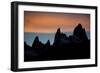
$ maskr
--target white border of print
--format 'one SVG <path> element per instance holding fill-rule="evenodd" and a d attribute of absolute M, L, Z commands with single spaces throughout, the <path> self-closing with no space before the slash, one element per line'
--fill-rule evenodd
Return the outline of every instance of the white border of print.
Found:
<path fill-rule="evenodd" d="M 19 34 L 18 39 L 18 68 L 36 68 L 45 67 L 60 66 L 67 66 L 82 65 L 95 64 L 95 9 L 89 10 L 91 9 L 77 8 L 66 8 L 68 7 L 64 8 L 60 7 L 56 7 L 40 6 L 36 6 L 32 5 L 32 6 L 23 5 L 19 5 L 18 8 L 18 15 L 19 13 L 18 18 L 18 36 Z M 48 61 L 42 61 L 28 62 L 24 62 L 24 11 L 36 11 L 51 12 L 57 12 L 72 13 L 79 13 L 86 14 L 90 14 L 90 19 L 91 17 L 90 22 L 91 26 L 90 24 L 90 31 L 93 32 L 89 35 L 92 37 L 90 37 L 91 41 L 91 45 L 90 48 L 91 46 L 90 55 L 91 58 L 90 59 L 86 59 L 72 60 L 64 60 Z"/>

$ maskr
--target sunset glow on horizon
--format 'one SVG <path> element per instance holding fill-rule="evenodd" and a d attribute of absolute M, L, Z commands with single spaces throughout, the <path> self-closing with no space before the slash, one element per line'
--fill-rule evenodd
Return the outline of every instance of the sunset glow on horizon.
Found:
<path fill-rule="evenodd" d="M 40 12 L 28 11 L 24 11 L 24 32 L 31 32 L 46 33 L 52 33 L 56 32 L 57 29 L 60 28 L 62 32 L 73 32 L 74 28 L 80 23 L 85 30 L 89 32 L 90 30 L 90 14 L 82 14 L 68 13 L 61 13 L 47 12 Z"/>

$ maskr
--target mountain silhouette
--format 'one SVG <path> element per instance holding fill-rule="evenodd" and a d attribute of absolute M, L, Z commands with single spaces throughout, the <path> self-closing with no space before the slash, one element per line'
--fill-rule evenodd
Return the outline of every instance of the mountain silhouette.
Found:
<path fill-rule="evenodd" d="M 90 58 L 90 41 L 87 37 L 86 33 L 85 28 L 83 28 L 81 24 L 79 24 L 74 28 L 73 33 L 73 34 L 69 36 L 68 37 L 65 33 L 61 32 L 60 28 L 58 28 L 56 33 L 55 34 L 54 41 L 52 45 L 51 45 L 49 40 L 46 40 L 48 41 L 44 44 L 40 41 L 38 36 L 36 36 L 32 44 L 32 47 L 27 45 L 28 44 L 24 43 L 24 61 L 38 61 L 53 60 L 58 60 L 73 59 L 85 59 Z"/>
<path fill-rule="evenodd" d="M 50 41 L 48 40 L 45 45 L 46 46 L 50 46 Z"/>
<path fill-rule="evenodd" d="M 40 48 L 40 47 L 42 44 L 39 40 L 38 36 L 36 36 L 32 45 L 32 48 Z"/>
<path fill-rule="evenodd" d="M 62 44 L 67 42 L 68 40 L 68 38 L 65 34 L 60 31 L 60 28 L 58 28 L 56 34 L 55 33 L 54 44 L 52 45 L 57 45 L 58 46 L 62 45 Z"/>
<path fill-rule="evenodd" d="M 84 41 L 88 40 L 85 29 L 81 27 L 83 26 L 81 24 L 77 24 L 79 25 L 74 29 L 74 36 L 78 38 L 80 40 Z"/>

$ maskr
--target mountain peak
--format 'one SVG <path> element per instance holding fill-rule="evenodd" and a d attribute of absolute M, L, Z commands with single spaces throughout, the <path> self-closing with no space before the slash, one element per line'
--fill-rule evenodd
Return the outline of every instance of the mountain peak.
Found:
<path fill-rule="evenodd" d="M 74 32 L 74 36 L 75 36 L 82 40 L 87 40 L 88 39 L 86 33 L 85 29 L 83 28 L 81 24 L 79 24 L 75 27 Z"/>
<path fill-rule="evenodd" d="M 36 36 L 32 45 L 32 48 L 35 44 L 36 46 L 39 42 L 39 40 L 38 36 Z"/>
<path fill-rule="evenodd" d="M 45 45 L 51 46 L 50 45 L 50 41 L 48 40 Z"/>
<path fill-rule="evenodd" d="M 77 27 L 83 28 L 82 27 L 82 25 L 79 23 Z"/>
<path fill-rule="evenodd" d="M 34 41 L 37 42 L 39 42 L 39 40 L 38 36 L 36 36 Z"/>
<path fill-rule="evenodd" d="M 60 28 L 58 28 L 57 31 L 57 33 L 61 33 Z"/>

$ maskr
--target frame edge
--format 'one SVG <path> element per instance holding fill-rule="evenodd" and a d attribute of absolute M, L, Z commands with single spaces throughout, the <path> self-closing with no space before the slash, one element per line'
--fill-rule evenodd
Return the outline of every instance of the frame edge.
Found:
<path fill-rule="evenodd" d="M 18 23 L 17 17 L 18 18 L 18 15 L 17 15 L 18 13 L 17 13 L 18 7 L 17 4 L 15 2 L 11 2 L 11 71 L 17 71 L 18 70 L 18 49 L 17 49 L 18 44 L 17 43 L 18 43 L 18 38 L 16 36 L 18 36 L 18 26 L 17 25 L 19 25 L 17 24 Z M 16 26 L 17 26 L 17 27 Z"/>
<path fill-rule="evenodd" d="M 95 47 L 96 51 L 96 52 L 95 56 L 96 54 L 95 64 L 83 65 L 69 66 L 65 66 L 51 67 L 36 68 L 27 68 L 23 69 L 25 68 L 21 69 L 18 69 L 18 38 L 15 36 L 18 36 L 18 5 L 21 5 L 19 4 L 24 5 L 28 5 L 29 4 L 30 5 L 36 2 L 27 2 L 13 1 L 15 2 L 11 2 L 11 71 L 17 72 L 22 71 L 30 71 L 35 70 L 33 71 L 38 70 L 45 70 L 58 69 L 73 68 L 89 67 L 94 67 L 98 66 L 97 59 L 98 61 L 97 56 L 98 58 L 97 53 L 97 45 L 98 47 L 97 43 L 98 45 L 97 41 L 97 37 L 98 39 L 97 34 L 98 34 L 97 27 L 97 10 L 98 12 L 97 6 L 87 6 L 75 5 L 71 5 L 57 4 L 42 3 L 36 3 L 35 5 L 39 5 L 40 4 L 40 6 L 53 6 L 51 5 L 55 6 L 64 7 L 64 6 L 67 7 L 65 6 L 70 7 L 76 6 L 73 8 L 84 8 L 95 9 L 95 15 L 96 13 L 95 17 L 96 16 L 95 20 L 96 20 L 95 24 L 96 32 L 95 30 L 96 39 L 96 43 L 95 41 L 96 47 L 95 45 L 96 49 Z"/>

